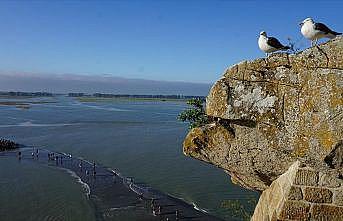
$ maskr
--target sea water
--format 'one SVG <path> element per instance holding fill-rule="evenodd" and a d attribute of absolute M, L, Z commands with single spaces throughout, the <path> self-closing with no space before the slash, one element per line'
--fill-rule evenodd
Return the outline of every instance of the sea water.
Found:
<path fill-rule="evenodd" d="M 152 100 L 148 101 L 116 99 L 109 102 L 98 101 L 92 102 L 81 102 L 76 99 L 62 96 L 48 99 L 56 103 L 34 104 L 28 109 L 21 109 L 14 106 L 0 106 L 0 137 L 12 139 L 19 143 L 66 153 L 105 165 L 119 171 L 125 176 L 134 177 L 136 182 L 145 183 L 155 188 L 195 205 L 199 209 L 232 221 L 232 212 L 221 206 L 223 201 L 237 199 L 244 204 L 248 199 L 257 197 L 256 193 L 241 188 L 231 183 L 230 177 L 221 170 L 215 167 L 183 155 L 182 150 L 182 142 L 187 132 L 187 124 L 177 121 L 177 115 L 187 107 L 186 102 L 176 101 L 164 101 Z M 76 195 L 82 196 L 82 188 L 80 184 L 78 189 L 66 188 L 70 185 L 78 185 L 77 181 L 65 172 L 54 172 L 56 176 L 64 177 L 67 181 L 56 183 L 71 191 Z M 4 167 L 18 175 L 34 173 L 37 169 L 36 165 L 23 170 L 14 163 L 8 163 L 5 159 L 0 159 L 0 167 Z M 80 215 L 81 220 L 92 219 L 92 206 L 87 206 L 87 198 L 83 199 L 75 196 L 75 200 L 81 200 L 79 211 L 89 211 L 81 214 L 90 214 L 87 219 Z M 39 168 L 47 170 L 44 176 L 34 177 L 29 181 L 38 185 L 44 181 L 52 169 L 46 168 Z M 12 189 L 13 195 L 27 195 L 27 187 L 20 187 Z M 13 186 L 20 185 L 14 176 L 6 181 L 5 185 Z M 51 207 L 51 210 L 34 211 L 38 217 L 40 211 L 45 215 L 55 216 L 53 211 L 55 207 Z M 31 198 L 37 196 L 36 202 L 45 202 L 31 187 Z M 0 215 L 8 216 L 13 212 L 9 209 L 0 211 Z M 4 205 L 3 196 L 1 191 L 0 204 Z M 65 205 L 62 200 L 55 199 L 56 203 Z M 19 200 L 18 196 L 13 198 L 13 203 Z M 51 197 L 48 193 L 45 200 L 49 201 Z M 0 182 L 3 182 L 3 176 L 0 172 Z M 65 194 L 70 194 L 67 190 Z M 32 205 L 27 203 L 28 207 Z"/>

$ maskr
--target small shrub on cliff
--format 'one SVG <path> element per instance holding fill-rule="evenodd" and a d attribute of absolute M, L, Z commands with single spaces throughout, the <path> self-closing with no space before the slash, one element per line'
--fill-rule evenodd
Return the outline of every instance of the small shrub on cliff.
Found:
<path fill-rule="evenodd" d="M 254 211 L 254 209 L 257 204 L 257 199 L 254 197 L 253 197 L 246 199 L 244 204 L 243 206 L 243 202 L 239 200 L 226 200 L 221 203 L 221 207 L 225 209 L 230 213 L 232 217 L 242 220 L 247 221 L 251 220 L 252 215 Z"/>
<path fill-rule="evenodd" d="M 178 115 L 178 119 L 181 121 L 185 122 L 189 122 L 189 126 L 190 130 L 192 128 L 199 127 L 204 125 L 208 122 L 208 118 L 206 114 L 205 115 L 204 104 L 204 100 L 203 100 L 199 98 L 194 98 L 189 100 L 188 99 L 187 104 L 191 107 L 183 111 Z"/>

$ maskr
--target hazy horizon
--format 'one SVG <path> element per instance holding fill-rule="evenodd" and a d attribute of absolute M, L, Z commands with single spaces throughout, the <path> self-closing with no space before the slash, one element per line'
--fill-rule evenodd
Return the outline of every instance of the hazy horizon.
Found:
<path fill-rule="evenodd" d="M 171 94 L 206 96 L 212 84 L 175 81 L 161 81 L 145 79 L 126 78 L 109 75 L 96 75 L 98 76 L 81 74 L 46 74 L 17 72 L 5 72 L 0 74 L 0 91 L 21 91 L 32 92 L 41 91 L 53 93 L 85 93 L 89 94 L 96 93 L 131 94 L 160 94 L 164 95 Z"/>

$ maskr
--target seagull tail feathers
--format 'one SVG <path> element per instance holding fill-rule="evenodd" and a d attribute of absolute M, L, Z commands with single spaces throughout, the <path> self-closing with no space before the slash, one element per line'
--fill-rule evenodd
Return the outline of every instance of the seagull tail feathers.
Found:
<path fill-rule="evenodd" d="M 341 35 L 343 34 L 338 32 L 332 31 L 331 34 L 330 32 L 328 37 L 332 39 L 336 37 L 337 36 Z"/>

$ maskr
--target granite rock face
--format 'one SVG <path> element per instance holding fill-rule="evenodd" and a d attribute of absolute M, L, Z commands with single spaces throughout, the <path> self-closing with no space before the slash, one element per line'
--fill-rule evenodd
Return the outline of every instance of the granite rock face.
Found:
<path fill-rule="evenodd" d="M 246 188 L 261 191 L 265 190 L 279 177 L 289 169 L 292 164 L 298 160 L 301 164 L 305 164 L 315 169 L 328 168 L 339 170 L 342 166 L 343 114 L 343 38 L 337 38 L 322 45 L 310 48 L 295 55 L 282 54 L 274 54 L 268 58 L 242 62 L 229 68 L 224 72 L 223 77 L 214 84 L 207 98 L 206 107 L 206 112 L 212 122 L 202 127 L 191 130 L 184 141 L 184 153 L 197 159 L 211 163 L 223 169 L 229 174 L 234 182 Z M 313 175 L 311 181 L 317 183 L 319 178 Z M 309 188 L 308 195 L 313 192 Z"/>

